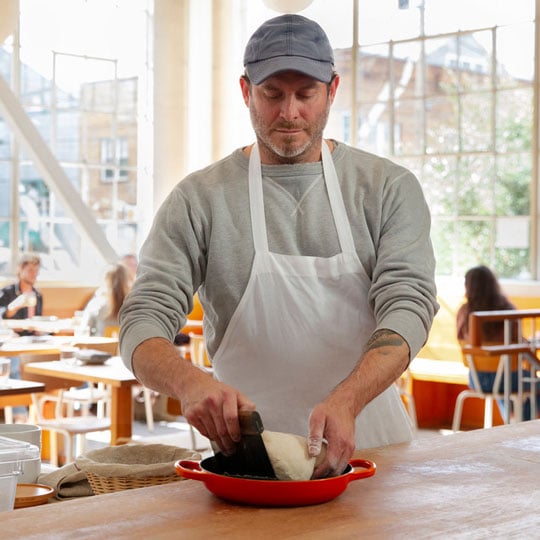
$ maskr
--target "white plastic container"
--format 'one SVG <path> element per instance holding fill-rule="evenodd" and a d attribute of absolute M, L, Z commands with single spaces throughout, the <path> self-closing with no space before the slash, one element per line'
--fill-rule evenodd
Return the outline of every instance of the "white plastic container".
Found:
<path fill-rule="evenodd" d="M 37 462 L 39 468 L 40 458 L 40 452 L 38 447 L 29 443 L 15 440 L 4 437 L 0 437 L 0 512 L 5 511 L 13 510 L 16 492 L 16 488 L 19 478 L 23 479 L 29 474 L 34 478 Z"/>

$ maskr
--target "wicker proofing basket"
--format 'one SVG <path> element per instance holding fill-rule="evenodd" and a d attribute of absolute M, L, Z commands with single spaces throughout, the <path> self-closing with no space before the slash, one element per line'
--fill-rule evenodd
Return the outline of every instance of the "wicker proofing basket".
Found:
<path fill-rule="evenodd" d="M 90 471 L 86 470 L 85 473 L 94 494 L 96 495 L 143 487 L 166 484 L 174 481 L 178 481 L 183 479 L 174 472 L 170 475 L 156 476 L 132 477 L 112 477 L 102 476 Z"/>

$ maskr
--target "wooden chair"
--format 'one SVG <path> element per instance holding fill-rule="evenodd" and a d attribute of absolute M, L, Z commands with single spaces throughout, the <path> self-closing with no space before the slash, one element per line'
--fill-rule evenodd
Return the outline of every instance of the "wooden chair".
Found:
<path fill-rule="evenodd" d="M 497 358 L 496 370 L 497 380 L 494 386 L 496 392 L 491 394 L 491 401 L 486 401 L 487 407 L 492 407 L 492 398 L 504 399 L 506 406 L 503 422 L 510 423 L 510 405 L 514 402 L 516 419 L 520 421 L 523 402 L 526 392 L 530 396 L 532 418 L 536 417 L 537 385 L 540 381 L 537 371 L 540 366 L 536 353 L 539 347 L 536 343 L 536 336 L 540 321 L 540 309 L 517 310 L 477 311 L 469 314 L 469 345 L 462 347 L 470 369 L 472 365 L 471 377 L 474 383 L 473 391 L 479 392 L 478 377 L 474 381 L 474 372 L 490 370 L 484 366 L 479 365 L 486 357 Z M 504 331 L 504 343 L 493 345 L 484 341 L 484 324 L 497 322 L 503 325 Z M 518 370 L 518 393 L 511 392 L 511 371 Z M 457 401 L 453 425 L 459 427 L 461 411 L 459 401 Z M 512 359 L 511 369 L 505 369 L 505 364 L 508 359 Z M 501 379 L 503 381 L 502 394 L 497 393 Z M 491 426 L 491 421 L 486 419 L 487 411 L 485 411 L 485 426 Z M 530 369 L 530 375 L 524 376 L 523 369 Z M 526 384 L 530 385 L 529 391 L 525 392 Z"/>
<path fill-rule="evenodd" d="M 408 368 L 395 383 L 402 399 L 405 405 L 414 429 L 417 430 L 418 426 L 416 411 L 415 402 L 412 390 L 412 376 L 410 371 Z"/>
<path fill-rule="evenodd" d="M 468 366 L 472 385 L 471 389 L 463 390 L 457 397 L 453 416 L 452 429 L 456 433 L 460 428 L 464 401 L 469 398 L 479 398 L 484 400 L 484 428 L 490 428 L 493 424 L 493 401 L 504 399 L 503 386 L 504 364 L 510 355 L 511 371 L 516 371 L 519 360 L 519 354 L 530 350 L 526 344 L 503 345 L 499 344 L 491 345 L 485 345 L 482 349 L 462 344 L 463 362 Z M 485 392 L 480 385 L 478 371 L 488 371 L 496 373 L 492 392 Z M 517 392 L 510 392 L 510 399 L 518 417 L 521 417 L 522 401 Z M 506 419 L 502 419 L 507 423 L 508 415 Z"/>
<path fill-rule="evenodd" d="M 104 418 L 107 416 L 111 401 L 111 389 L 102 383 L 90 384 L 83 388 L 78 387 L 63 391 L 61 397 L 62 401 L 66 404 L 68 416 L 73 416 L 75 408 L 80 408 L 83 415 L 87 416 L 91 405 L 95 404 L 97 407 L 97 417 Z M 96 340 L 88 341 L 82 340 L 74 343 L 72 347 L 80 349 L 93 349 L 105 352 L 114 356 L 118 351 L 118 344 L 116 340 L 111 340 L 110 336 L 106 336 L 103 341 Z"/>
<path fill-rule="evenodd" d="M 39 394 L 32 394 L 32 409 L 31 414 L 33 422 L 50 432 L 49 443 L 49 453 L 51 465 L 58 466 L 58 445 L 57 436 L 62 435 L 64 439 L 66 462 L 75 460 L 75 456 L 85 451 L 87 433 L 111 430 L 111 418 L 101 418 L 91 415 L 66 417 L 63 413 L 65 406 L 63 398 L 66 391 L 56 389 L 56 391 Z M 24 367 L 26 363 L 40 361 L 51 361 L 51 355 L 26 355 L 21 358 L 21 378 L 26 378 Z M 46 418 L 44 410 L 48 403 L 54 405 L 54 418 Z"/>
<path fill-rule="evenodd" d="M 99 418 L 93 415 L 85 416 L 76 416 L 66 417 L 62 415 L 63 402 L 61 392 L 57 399 L 49 394 L 42 394 L 39 398 L 36 394 L 32 394 L 33 401 L 36 417 L 36 422 L 42 429 L 50 432 L 49 441 L 49 453 L 51 465 L 58 466 L 58 435 L 62 435 L 64 439 L 65 459 L 67 463 L 74 461 L 78 455 L 84 453 L 86 446 L 86 436 L 88 433 L 105 431 L 111 430 L 111 423 L 110 418 Z M 48 401 L 54 401 L 55 405 L 55 413 L 54 418 L 45 418 L 43 410 Z"/>

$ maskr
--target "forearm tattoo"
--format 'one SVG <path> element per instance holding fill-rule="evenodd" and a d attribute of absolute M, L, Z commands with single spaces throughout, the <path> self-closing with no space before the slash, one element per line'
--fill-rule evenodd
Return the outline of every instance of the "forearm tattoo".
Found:
<path fill-rule="evenodd" d="M 367 343 L 364 352 L 371 350 L 387 346 L 392 346 L 397 347 L 401 346 L 405 343 L 403 338 L 398 334 L 390 330 L 386 329 L 382 329 L 375 332 L 371 337 Z"/>

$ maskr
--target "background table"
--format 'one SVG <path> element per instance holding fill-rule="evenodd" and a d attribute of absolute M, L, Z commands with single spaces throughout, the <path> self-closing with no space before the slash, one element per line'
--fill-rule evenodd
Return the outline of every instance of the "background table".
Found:
<path fill-rule="evenodd" d="M 67 347 L 91 348 L 95 345 L 96 349 L 105 344 L 109 344 L 113 346 L 118 344 L 118 338 L 94 337 L 54 336 L 19 336 L 15 337 L 2 337 L 3 344 L 0 347 L 0 356 L 6 356 L 10 357 L 31 354 L 53 354 L 60 355 L 62 348 Z"/>
<path fill-rule="evenodd" d="M 112 357 L 103 365 L 80 365 L 73 362 L 57 361 L 33 362 L 25 365 L 25 377 L 45 383 L 46 391 L 61 388 L 67 388 L 75 386 L 82 382 L 104 383 L 111 386 L 111 445 L 119 444 L 131 439 L 132 431 L 133 412 L 131 387 L 138 382 L 131 371 L 125 367 L 120 357 Z"/>
<path fill-rule="evenodd" d="M 75 325 L 72 318 L 62 319 L 55 317 L 34 317 L 36 318 L 22 319 L 2 319 L 2 325 L 14 331 L 29 331 L 48 334 L 58 334 L 73 335 L 75 327 Z"/>
<path fill-rule="evenodd" d="M 28 381 L 17 379 L 8 379 L 8 380 L 5 386 L 0 386 L 0 408 L 11 406 L 26 405 L 31 405 L 31 394 L 34 393 L 43 392 L 45 387 L 43 383 L 32 381 Z"/>

